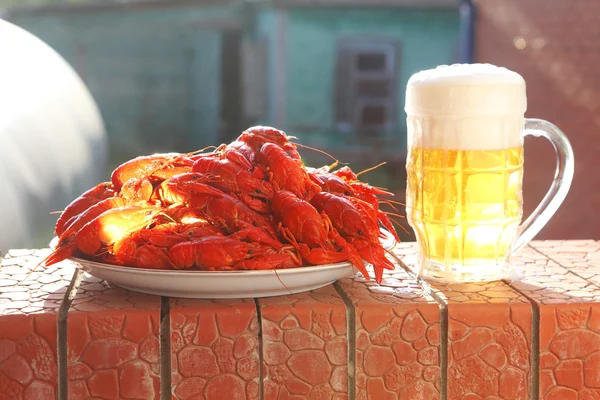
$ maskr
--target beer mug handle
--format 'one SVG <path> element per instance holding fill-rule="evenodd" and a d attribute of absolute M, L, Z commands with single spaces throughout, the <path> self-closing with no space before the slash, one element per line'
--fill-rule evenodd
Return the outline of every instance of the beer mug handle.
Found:
<path fill-rule="evenodd" d="M 552 144 L 556 153 L 557 164 L 554 179 L 550 188 L 541 202 L 528 218 L 521 224 L 518 230 L 518 236 L 513 247 L 513 251 L 516 252 L 533 239 L 546 224 L 555 213 L 565 198 L 570 188 L 573 179 L 574 171 L 574 156 L 572 148 L 568 139 L 564 133 L 557 127 L 551 123 L 540 119 L 525 119 L 524 136 L 531 135 L 548 139 Z"/>

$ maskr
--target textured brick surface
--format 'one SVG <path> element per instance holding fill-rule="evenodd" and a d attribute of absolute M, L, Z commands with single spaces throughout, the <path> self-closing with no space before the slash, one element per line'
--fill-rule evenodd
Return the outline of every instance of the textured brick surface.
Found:
<path fill-rule="evenodd" d="M 597 156 L 600 151 L 598 136 L 600 129 L 600 75 L 597 67 L 600 61 L 600 2 L 596 0 L 565 1 L 561 0 L 520 0 L 486 1 L 476 1 L 477 11 L 475 60 L 479 62 L 488 62 L 507 67 L 522 74 L 527 83 L 528 110 L 525 116 L 545 119 L 554 123 L 567 134 L 572 144 L 576 159 L 575 176 L 572 187 L 564 203 L 537 238 L 544 239 L 600 239 L 600 214 L 597 209 L 600 202 L 600 191 L 594 189 L 600 186 L 600 174 L 589 173 L 596 170 L 598 165 Z M 544 139 L 527 139 L 525 145 L 524 201 L 526 216 L 536 206 L 549 188 L 555 166 L 555 158 L 551 147 Z"/>
<path fill-rule="evenodd" d="M 171 364 L 173 397 L 180 400 L 201 399 L 257 400 L 259 396 L 259 366 L 257 314 L 255 304 L 253 300 L 207 300 L 171 299 Z"/>
<path fill-rule="evenodd" d="M 10 250 L 0 264 L 0 315 L 22 315 L 55 314 L 60 306 L 75 269 L 73 265 L 67 262 L 56 264 L 50 267 L 37 266 L 49 254 L 49 250 Z"/>
<path fill-rule="evenodd" d="M 28 278 L 28 275 L 49 252 L 46 250 L 10 250 L 0 265 L 0 398 L 15 400 L 53 400 L 57 394 L 58 367 L 56 354 L 57 348 L 57 312 L 74 270 L 68 263 L 60 263 L 49 268 L 39 267 Z"/>
<path fill-rule="evenodd" d="M 347 341 L 347 325 L 345 305 L 333 286 L 329 286 L 306 293 L 262 299 L 258 301 L 262 318 L 263 346 L 264 400 L 295 399 L 332 399 L 339 400 L 348 399 Z"/>
<path fill-rule="evenodd" d="M 567 241 L 549 240 L 551 241 L 537 241 L 532 243 L 532 247 L 553 260 L 573 273 L 597 285 L 600 285 L 600 241 L 587 240 Z"/>
<path fill-rule="evenodd" d="M 67 351 L 69 390 L 69 400 L 96 398 L 109 399 L 158 399 L 160 383 L 159 358 L 159 327 L 160 297 L 142 294 L 111 286 L 106 283 L 86 274 L 77 291 L 68 314 L 68 330 Z"/>
<path fill-rule="evenodd" d="M 448 399 L 528 399 L 531 395 L 531 382 L 538 385 L 540 400 L 600 399 L 600 241 L 534 241 L 513 259 L 526 276 L 522 281 L 448 285 L 428 284 L 423 288 L 401 267 L 385 274 L 381 287 L 360 278 L 341 280 L 337 288 L 333 285 L 306 293 L 257 300 L 170 300 L 171 375 L 173 400 L 218 398 L 256 400 L 263 396 L 265 400 L 336 399 L 438 399 L 445 391 Z M 67 319 L 68 336 L 66 351 L 69 399 L 159 399 L 160 357 L 159 333 L 160 297 L 140 294 L 115 287 L 85 274 L 72 300 Z M 74 269 L 68 262 L 34 273 L 21 283 L 48 251 L 11 251 L 0 265 L 0 349 L 0 399 L 54 399 L 58 393 L 57 334 L 57 314 Z M 395 256 L 411 269 L 417 260 L 415 243 L 402 243 L 394 249 Z M 532 324 L 539 314 L 539 358 L 532 354 Z"/>
<path fill-rule="evenodd" d="M 549 400 L 590 399 L 600 398 L 600 287 L 576 275 L 569 269 L 563 267 L 538 252 L 540 251 L 556 260 L 566 264 L 579 264 L 582 259 L 593 260 L 600 252 L 600 247 L 595 241 L 569 243 L 554 241 L 552 242 L 535 242 L 531 245 L 538 251 L 530 250 L 523 255 L 524 262 L 527 272 L 527 278 L 512 285 L 524 293 L 538 304 L 540 315 L 540 359 L 539 380 L 540 398 Z M 592 261 L 585 272 L 592 278 L 600 274 L 600 267 Z"/>
<path fill-rule="evenodd" d="M 431 291 L 448 305 L 448 368 L 447 395 L 450 400 L 473 398 L 525 399 L 529 397 L 530 389 L 531 357 L 531 305 L 525 297 L 503 282 L 469 284 L 431 284 Z M 416 261 L 416 250 L 412 243 L 396 248 L 396 253 L 406 265 L 414 268 Z"/>
<path fill-rule="evenodd" d="M 434 299 L 424 293 L 421 288 L 402 268 L 398 267 L 396 271 L 385 274 L 381 287 L 359 278 L 341 280 L 340 285 L 352 301 L 356 314 L 356 399 L 439 399 L 440 385 L 440 309 Z"/>
<path fill-rule="evenodd" d="M 449 298 L 448 351 L 448 399 L 462 399 L 471 393 L 482 397 L 495 396 L 504 399 L 525 398 L 529 397 L 531 328 L 531 312 L 529 304 L 512 298 L 503 297 L 504 302 L 487 303 L 483 308 L 483 299 L 471 300 L 465 303 L 458 303 Z M 485 291 L 499 289 L 498 293 L 506 293 L 503 285 L 485 287 Z M 469 285 L 459 289 L 464 291 L 480 289 L 479 285 Z M 440 292 L 449 292 L 453 289 L 439 287 Z"/>

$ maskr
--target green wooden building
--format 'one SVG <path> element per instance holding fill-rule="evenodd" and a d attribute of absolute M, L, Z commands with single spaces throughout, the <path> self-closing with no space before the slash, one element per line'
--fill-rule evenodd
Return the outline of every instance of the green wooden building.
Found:
<path fill-rule="evenodd" d="M 149 2 L 74 1 L 54 0 L 47 4 L 6 8 L 2 17 L 38 35 L 69 61 L 84 79 L 99 105 L 106 124 L 114 161 L 153 151 L 184 151 L 231 140 L 245 127 L 256 123 L 279 127 L 308 145 L 325 149 L 345 161 L 367 164 L 382 161 L 402 163 L 405 151 L 404 89 L 409 76 L 418 70 L 458 61 L 456 55 L 459 33 L 459 7 L 457 0 L 252 0 L 241 1 L 197 0 L 156 0 Z"/>

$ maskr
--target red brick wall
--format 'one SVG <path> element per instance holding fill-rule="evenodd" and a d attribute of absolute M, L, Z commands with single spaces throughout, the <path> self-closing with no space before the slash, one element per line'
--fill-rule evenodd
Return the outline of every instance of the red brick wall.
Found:
<path fill-rule="evenodd" d="M 600 239 L 600 134 L 600 0 L 478 0 L 477 7 L 475 58 L 477 62 L 487 62 L 507 67 L 522 74 L 527 83 L 528 110 L 525 116 L 546 119 L 556 124 L 567 134 L 573 146 L 576 160 L 575 176 L 570 193 L 556 215 L 536 238 L 541 239 Z M 546 192 L 552 179 L 555 163 L 552 148 L 544 139 L 526 139 L 524 188 L 525 214 L 529 214 Z"/>

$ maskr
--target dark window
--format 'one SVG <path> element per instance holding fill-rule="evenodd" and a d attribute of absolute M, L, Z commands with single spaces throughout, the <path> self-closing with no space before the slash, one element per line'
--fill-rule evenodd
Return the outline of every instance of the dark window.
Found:
<path fill-rule="evenodd" d="M 357 81 L 357 94 L 362 97 L 389 98 L 391 90 L 390 84 L 388 79 L 366 79 Z"/>
<path fill-rule="evenodd" d="M 398 45 L 397 41 L 379 37 L 351 37 L 338 41 L 337 51 L 335 103 L 336 115 L 336 126 L 339 131 L 346 132 L 356 132 L 370 134 L 378 134 L 386 132 L 393 126 L 397 104 L 396 99 Z"/>
<path fill-rule="evenodd" d="M 386 58 L 385 54 L 379 53 L 363 53 L 357 53 L 357 69 L 361 71 L 381 71 L 385 70 L 386 62 Z"/>
<path fill-rule="evenodd" d="M 379 105 L 366 105 L 362 110 L 361 120 L 363 125 L 367 127 L 374 126 L 378 126 L 384 124 L 386 120 L 386 107 Z"/>

